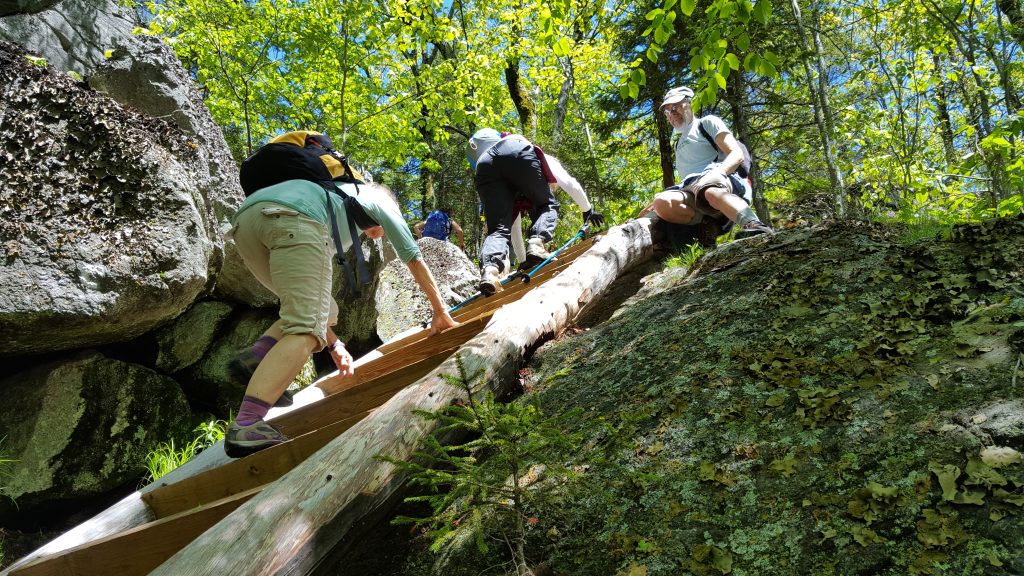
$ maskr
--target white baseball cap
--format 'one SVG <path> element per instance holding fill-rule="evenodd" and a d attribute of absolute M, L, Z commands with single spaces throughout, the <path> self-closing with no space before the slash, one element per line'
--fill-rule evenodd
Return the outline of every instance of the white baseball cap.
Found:
<path fill-rule="evenodd" d="M 678 87 L 669 90 L 665 95 L 661 106 L 663 109 L 664 106 L 686 101 L 691 101 L 694 96 L 693 90 L 687 87 Z"/>

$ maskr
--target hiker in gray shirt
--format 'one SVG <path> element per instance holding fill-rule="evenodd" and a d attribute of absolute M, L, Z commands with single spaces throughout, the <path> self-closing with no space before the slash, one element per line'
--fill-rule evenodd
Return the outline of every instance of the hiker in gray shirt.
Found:
<path fill-rule="evenodd" d="M 742 237 L 772 232 L 771 228 L 762 223 L 750 206 L 751 191 L 749 182 L 735 173 L 745 159 L 741 146 L 721 118 L 711 115 L 696 119 L 691 107 L 694 92 L 685 86 L 668 90 L 661 107 L 678 138 L 675 147 L 675 167 L 681 183 L 658 194 L 644 212 L 654 211 L 660 219 L 676 224 L 699 225 L 699 235 L 713 239 L 722 233 L 724 225 L 733 222 L 741 228 L 737 236 Z"/>

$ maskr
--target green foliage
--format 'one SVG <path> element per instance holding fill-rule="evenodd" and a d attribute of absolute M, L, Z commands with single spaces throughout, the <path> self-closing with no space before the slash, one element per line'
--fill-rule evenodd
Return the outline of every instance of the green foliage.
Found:
<path fill-rule="evenodd" d="M 665 262 L 665 268 L 671 268 L 681 267 L 690 268 L 704 253 L 704 248 L 697 243 L 694 243 L 687 246 L 683 251 L 668 258 Z"/>
<path fill-rule="evenodd" d="M 6 483 L 6 479 L 9 477 L 11 472 L 9 467 L 17 461 L 8 457 L 4 448 L 3 445 L 6 440 L 6 436 L 0 438 L 0 494 L 9 498 L 13 501 L 15 500 L 9 495 L 4 487 Z"/>
<path fill-rule="evenodd" d="M 506 403 L 497 402 L 489 391 L 480 400 L 474 397 L 475 384 L 481 373 L 467 374 L 461 356 L 457 356 L 458 376 L 444 375 L 446 382 L 465 393 L 465 397 L 452 405 L 432 413 L 421 411 L 420 416 L 437 424 L 436 433 L 426 438 L 422 447 L 409 462 L 382 457 L 408 472 L 410 486 L 423 488 L 427 494 L 410 497 L 407 501 L 429 503 L 431 514 L 422 518 L 398 517 L 394 523 L 411 523 L 426 529 L 435 552 L 463 542 L 472 542 L 480 553 L 487 553 L 493 540 L 508 545 L 516 571 L 526 564 L 524 547 L 528 534 L 546 509 L 544 501 L 552 486 L 571 475 L 559 462 L 575 445 L 572 438 L 559 431 L 555 420 L 544 416 L 534 398 Z M 453 439 L 454 443 L 444 444 L 438 438 Z"/>
<path fill-rule="evenodd" d="M 148 454 L 145 465 L 148 473 L 144 481 L 145 484 L 150 484 L 193 458 L 204 450 L 223 440 L 228 426 L 226 420 L 212 419 L 201 423 L 194 429 L 195 435 L 180 448 L 176 446 L 174 439 L 160 444 Z"/>

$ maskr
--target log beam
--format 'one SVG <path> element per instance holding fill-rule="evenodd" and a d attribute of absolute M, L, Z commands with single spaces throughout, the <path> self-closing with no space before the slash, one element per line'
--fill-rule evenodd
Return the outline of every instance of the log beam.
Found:
<path fill-rule="evenodd" d="M 417 383 L 404 388 L 378 409 L 218 523 L 151 573 L 158 576 L 199 575 L 262 575 L 309 574 L 360 518 L 383 505 L 404 480 L 392 465 L 374 458 L 379 454 L 406 460 L 419 446 L 421 439 L 434 431 L 434 424 L 412 414 L 413 410 L 434 411 L 454 401 L 461 392 L 448 384 L 440 375 L 458 373 L 452 357 Z M 649 219 L 643 219 L 613 228 L 594 247 L 548 283 L 495 313 L 487 327 L 458 351 L 469 373 L 482 369 L 486 383 L 500 392 L 521 364 L 526 350 L 546 335 L 557 334 L 571 322 L 584 302 L 600 296 L 623 271 L 653 256 Z"/>

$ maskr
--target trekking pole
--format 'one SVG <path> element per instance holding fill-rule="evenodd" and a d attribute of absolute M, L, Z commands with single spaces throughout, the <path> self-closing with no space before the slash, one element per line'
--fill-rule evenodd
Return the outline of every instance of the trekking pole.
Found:
<path fill-rule="evenodd" d="M 454 305 L 448 309 L 448 313 L 450 314 L 474 302 L 484 296 L 482 292 L 478 291 L 477 292 L 460 302 Z M 509 275 L 500 281 L 500 285 L 504 286 L 512 281 L 519 273 L 517 272 Z M 426 320 L 421 323 L 422 328 L 426 328 L 429 324 L 431 320 Z"/>
<path fill-rule="evenodd" d="M 528 283 L 537 272 L 570 246 L 585 235 L 589 230 L 590 223 L 585 223 L 574 236 L 554 252 L 550 253 L 548 257 L 529 272 L 516 272 L 506 280 L 510 281 L 517 277 L 521 277 L 524 283 Z M 501 282 L 504 286 L 505 281 Z"/>

